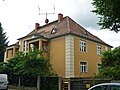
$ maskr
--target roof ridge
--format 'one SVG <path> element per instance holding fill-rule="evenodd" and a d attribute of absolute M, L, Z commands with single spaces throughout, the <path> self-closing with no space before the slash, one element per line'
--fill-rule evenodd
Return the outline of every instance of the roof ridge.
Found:
<path fill-rule="evenodd" d="M 63 17 L 63 18 L 59 23 L 58 20 L 56 20 L 42 26 L 41 26 L 37 29 L 35 29 L 25 36 L 23 38 L 30 35 L 34 34 L 35 30 L 36 30 L 36 33 L 42 34 L 43 36 L 43 34 L 50 38 L 51 38 L 64 35 L 67 34 L 72 34 L 82 37 L 92 40 L 102 43 L 106 44 L 108 43 L 106 43 L 98 37 L 94 35 L 86 29 L 80 25 L 80 24 L 76 22 L 71 18 L 68 16 L 67 16 Z M 51 29 L 53 28 L 57 28 L 58 29 L 58 33 L 54 34 L 51 34 Z M 48 31 L 45 33 L 39 30 Z"/>
<path fill-rule="evenodd" d="M 67 20 L 68 32 L 70 32 L 70 25 L 69 18 L 70 17 L 66 16 Z"/>
<path fill-rule="evenodd" d="M 94 35 L 89 31 L 83 27 L 78 23 L 73 20 L 73 19 L 68 16 L 66 16 L 67 18 L 68 28 L 68 32 L 71 33 L 72 32 L 74 34 L 79 34 L 80 36 L 83 35 L 81 36 L 87 35 L 84 37 L 88 36 L 86 37 L 96 41 L 109 45 L 106 43 L 101 39 L 95 35 Z M 75 24 L 79 27 L 77 31 L 75 31 L 76 29 L 76 27 L 74 28 L 70 26 L 73 24 L 75 25 Z M 71 20 L 71 21 L 70 22 L 70 20 Z"/>

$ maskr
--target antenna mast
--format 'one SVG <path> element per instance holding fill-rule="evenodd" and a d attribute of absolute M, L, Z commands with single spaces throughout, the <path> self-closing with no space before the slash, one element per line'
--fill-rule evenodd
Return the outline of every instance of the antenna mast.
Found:
<path fill-rule="evenodd" d="M 46 9 L 46 13 L 40 13 L 40 8 L 38 3 L 39 16 L 40 15 L 46 15 L 46 19 L 45 21 L 46 25 L 49 21 L 47 18 L 47 15 L 54 14 L 55 14 L 55 6 L 53 5 L 54 12 L 53 13 L 47 12 L 47 11 Z"/>

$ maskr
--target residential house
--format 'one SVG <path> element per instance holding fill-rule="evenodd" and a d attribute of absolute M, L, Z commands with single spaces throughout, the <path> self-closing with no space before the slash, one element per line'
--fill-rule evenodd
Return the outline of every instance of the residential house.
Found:
<path fill-rule="evenodd" d="M 55 21 L 48 23 L 48 20 L 46 20 L 46 24 L 42 26 L 38 23 L 35 24 L 35 29 L 27 35 L 18 39 L 18 43 L 12 45 L 7 48 L 5 54 L 5 61 L 9 60 L 9 58 L 13 57 L 17 54 L 16 53 L 17 50 L 25 52 L 29 51 L 33 46 L 34 46 L 39 49 L 47 50 L 48 51 L 47 54 L 48 58 L 49 58 L 54 70 L 56 71 L 58 75 L 64 77 L 64 78 L 77 77 L 90 77 L 98 73 L 99 69 L 99 66 L 101 62 L 101 53 L 112 48 L 113 47 L 109 45 L 96 36 L 87 31 L 87 30 L 73 20 L 69 17 L 68 16 L 64 17 L 63 18 L 63 14 L 58 14 L 58 19 Z"/>

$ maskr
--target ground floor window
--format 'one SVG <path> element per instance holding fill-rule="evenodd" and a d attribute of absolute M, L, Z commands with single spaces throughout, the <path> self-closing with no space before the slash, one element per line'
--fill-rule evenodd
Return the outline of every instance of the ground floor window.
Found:
<path fill-rule="evenodd" d="M 80 72 L 87 72 L 87 62 L 80 62 Z"/>

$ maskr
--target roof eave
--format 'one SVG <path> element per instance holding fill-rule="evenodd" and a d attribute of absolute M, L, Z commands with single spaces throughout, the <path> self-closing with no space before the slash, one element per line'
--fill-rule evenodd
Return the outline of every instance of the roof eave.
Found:
<path fill-rule="evenodd" d="M 84 36 L 82 35 L 78 35 L 71 32 L 69 32 L 61 35 L 60 35 L 49 38 L 49 39 L 53 39 L 64 36 L 68 35 L 72 35 L 83 38 L 84 39 L 85 39 L 96 42 L 97 43 L 98 43 L 109 46 L 111 48 L 112 48 L 114 47 L 106 43 L 95 40 L 92 39 Z"/>

